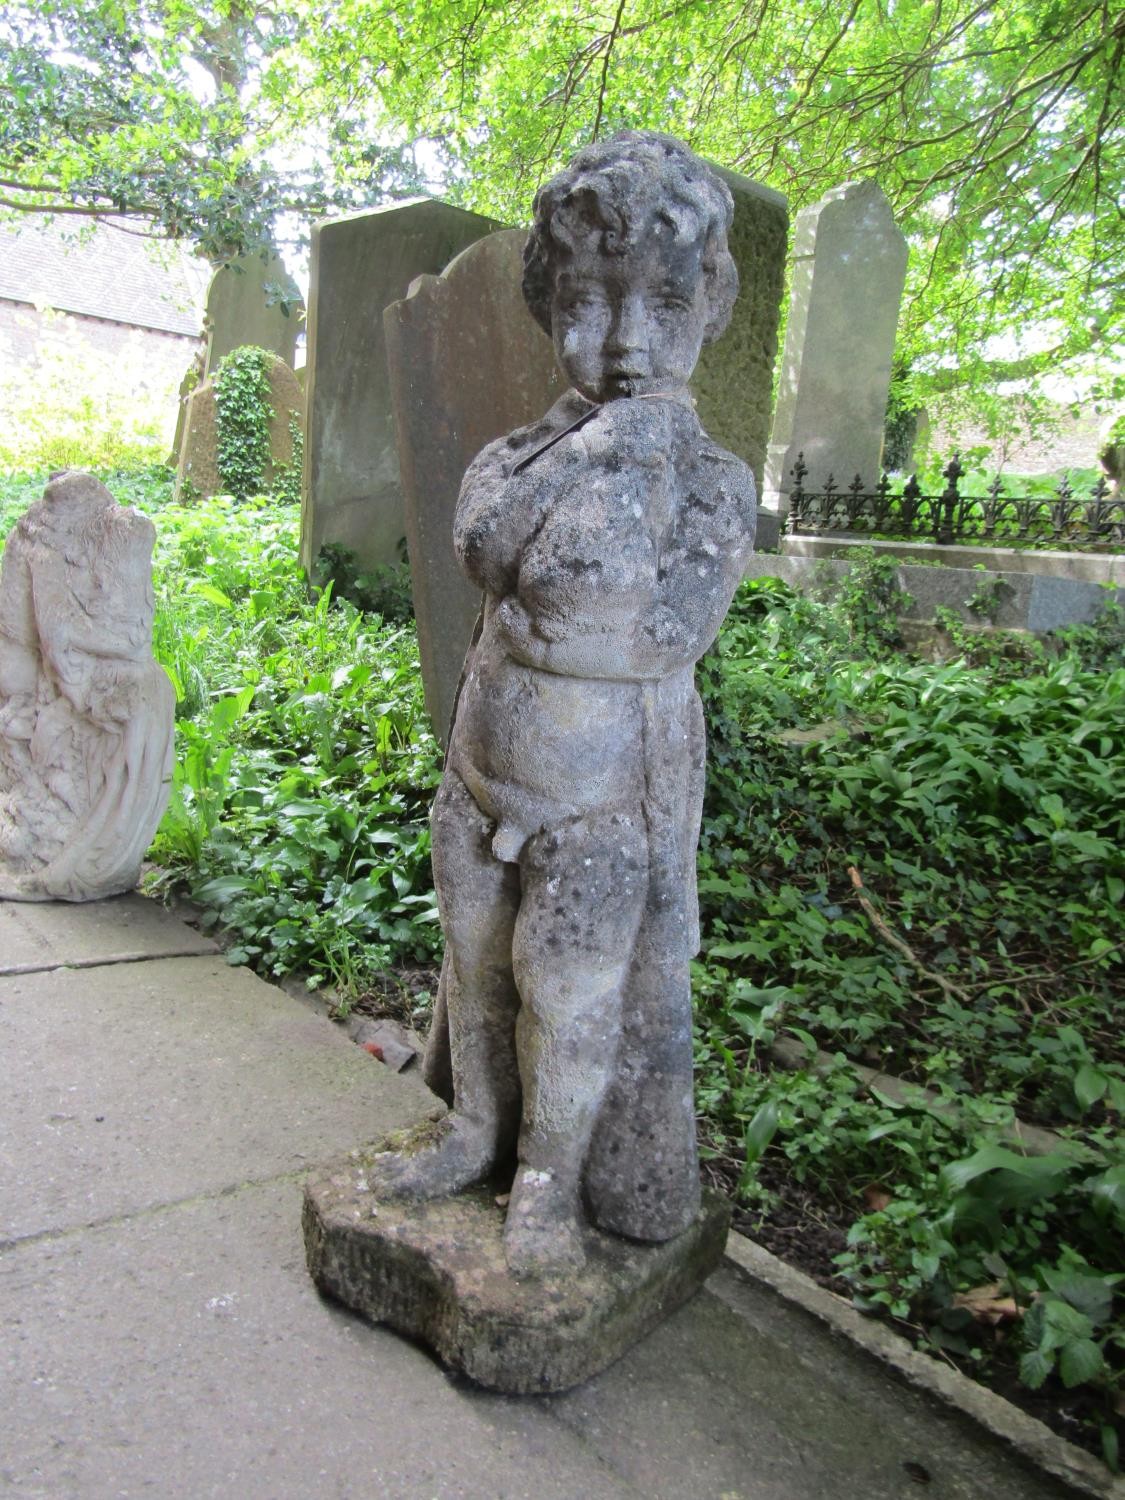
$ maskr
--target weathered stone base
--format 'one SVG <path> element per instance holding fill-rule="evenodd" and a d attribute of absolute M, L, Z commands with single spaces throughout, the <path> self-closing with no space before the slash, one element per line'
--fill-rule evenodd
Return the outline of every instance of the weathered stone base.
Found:
<path fill-rule="evenodd" d="M 376 1197 L 368 1190 L 361 1157 L 356 1157 L 311 1180 L 305 1190 L 304 1231 L 308 1269 L 321 1291 L 361 1314 L 429 1345 L 445 1363 L 484 1386 L 512 1394 L 549 1393 L 576 1386 L 611 1364 L 694 1293 L 722 1259 L 730 1209 L 720 1196 L 706 1191 L 701 1212 L 686 1232 L 663 1245 L 644 1245 L 589 1231 L 586 1268 L 540 1280 L 517 1281 L 507 1270 L 502 1245 L 503 1210 L 496 1204 L 494 1190 L 481 1188 L 450 1198 L 424 1203 Z"/>

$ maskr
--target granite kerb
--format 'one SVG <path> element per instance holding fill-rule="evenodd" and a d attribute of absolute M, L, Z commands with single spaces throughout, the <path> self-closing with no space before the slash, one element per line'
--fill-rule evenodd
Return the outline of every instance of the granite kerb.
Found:
<path fill-rule="evenodd" d="M 940 1402 L 1012 1449 L 1026 1463 L 1060 1485 L 1059 1497 L 1082 1497 L 1086 1500 L 1125 1500 L 1125 1479 L 1113 1475 L 1097 1458 L 1063 1439 L 1035 1418 L 967 1376 L 912 1347 L 907 1340 L 884 1323 L 862 1315 L 843 1298 L 827 1290 L 744 1235 L 732 1229 L 726 1244 L 726 1263 L 740 1275 L 772 1292 L 797 1314 L 814 1319 L 931 1400 Z"/>

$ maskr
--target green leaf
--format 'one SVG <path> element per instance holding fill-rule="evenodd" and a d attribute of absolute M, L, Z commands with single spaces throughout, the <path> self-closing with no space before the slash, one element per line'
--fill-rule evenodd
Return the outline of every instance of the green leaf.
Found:
<path fill-rule="evenodd" d="M 1022 1355 L 1019 1365 L 1019 1377 L 1022 1384 L 1033 1390 L 1039 1390 L 1053 1370 L 1054 1360 L 1048 1355 L 1035 1350 Z"/>
<path fill-rule="evenodd" d="M 193 592 L 210 602 L 225 609 L 233 608 L 233 602 L 227 594 L 217 587 L 204 581 L 196 581 L 192 587 Z"/>
<path fill-rule="evenodd" d="M 1044 1300 L 1044 1328 L 1041 1344 L 1042 1349 L 1059 1348 L 1071 1342 L 1091 1338 L 1093 1328 L 1090 1319 L 1067 1302 L 1052 1296 L 1046 1296 Z"/>
<path fill-rule="evenodd" d="M 1112 1214 L 1125 1221 L 1125 1165 L 1110 1167 L 1100 1175 L 1087 1179 L 1084 1185 L 1093 1198 L 1095 1206 L 1102 1213 Z"/>
<path fill-rule="evenodd" d="M 1092 1380 L 1106 1368 L 1101 1348 L 1091 1339 L 1084 1338 L 1066 1344 L 1061 1350 L 1059 1358 L 1059 1372 L 1064 1385 L 1068 1390 Z"/>
<path fill-rule="evenodd" d="M 1119 1440 L 1116 1428 L 1108 1422 L 1100 1426 L 1100 1434 L 1104 1461 L 1112 1473 L 1116 1474 L 1120 1472 L 1120 1461 Z"/>
<path fill-rule="evenodd" d="M 758 1160 L 775 1135 L 779 1124 L 779 1113 L 777 1103 L 769 1098 L 758 1110 L 747 1127 L 744 1136 L 744 1142 L 747 1165 L 752 1164 Z"/>
<path fill-rule="evenodd" d="M 1072 1169 L 1072 1163 L 1059 1157 L 1057 1153 L 1044 1157 L 1023 1157 L 1006 1147 L 993 1144 L 983 1147 L 967 1159 L 944 1166 L 940 1175 L 943 1187 L 950 1193 L 962 1191 L 982 1175 L 998 1171 L 1004 1171 L 1026 1179 L 1047 1182 L 1054 1178 L 1060 1178 Z"/>
<path fill-rule="evenodd" d="M 232 875 L 225 875 L 213 879 L 203 884 L 196 892 L 197 898 L 221 907 L 231 900 L 236 895 L 244 893 L 251 889 L 251 882 L 243 877 Z"/>
<path fill-rule="evenodd" d="M 1078 1071 L 1074 1079 L 1074 1094 L 1082 1110 L 1087 1110 L 1106 1093 L 1109 1081 L 1107 1075 L 1099 1069 L 1090 1064 L 1084 1064 Z"/>

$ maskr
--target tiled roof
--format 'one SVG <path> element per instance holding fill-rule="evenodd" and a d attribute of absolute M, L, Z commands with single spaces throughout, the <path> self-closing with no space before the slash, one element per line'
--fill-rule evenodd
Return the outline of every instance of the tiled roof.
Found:
<path fill-rule="evenodd" d="M 201 333 L 203 306 L 210 272 L 206 262 L 177 245 L 140 238 L 110 222 L 98 222 L 89 238 L 79 238 L 69 222 L 38 217 L 0 222 L 0 299 L 36 304 L 134 326 L 193 336 Z"/>

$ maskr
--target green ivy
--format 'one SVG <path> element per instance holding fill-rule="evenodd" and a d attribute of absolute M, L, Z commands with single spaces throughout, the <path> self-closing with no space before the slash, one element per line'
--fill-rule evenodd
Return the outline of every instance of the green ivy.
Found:
<path fill-rule="evenodd" d="M 289 419 L 289 431 L 292 445 L 290 461 L 275 473 L 272 493 L 275 499 L 284 504 L 299 505 L 301 501 L 304 449 L 304 435 L 300 419 L 294 415 Z"/>
<path fill-rule="evenodd" d="M 218 422 L 217 466 L 224 488 L 239 501 L 262 492 L 270 454 L 270 423 L 273 417 L 269 376 L 270 354 L 262 348 L 245 346 L 225 356 L 219 365 L 215 381 Z"/>

